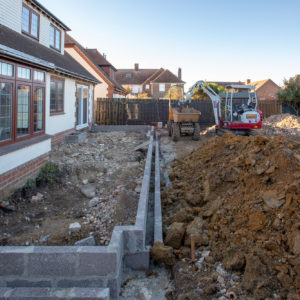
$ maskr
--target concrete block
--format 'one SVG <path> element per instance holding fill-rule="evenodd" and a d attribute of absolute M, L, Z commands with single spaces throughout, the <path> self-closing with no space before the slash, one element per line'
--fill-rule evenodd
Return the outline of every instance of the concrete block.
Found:
<path fill-rule="evenodd" d="M 108 280 L 108 285 L 107 285 L 110 291 L 110 294 L 111 298 L 116 299 L 118 299 L 118 297 L 120 293 L 122 279 L 121 276 L 117 276 L 117 277 Z"/>
<path fill-rule="evenodd" d="M 36 253 L 28 254 L 28 259 L 27 272 L 29 276 L 70 276 L 75 274 L 75 269 L 77 258 L 76 252 L 72 253 L 49 253 L 45 252 L 43 253 Z M 49 248 L 51 247 L 46 247 Z"/>
<path fill-rule="evenodd" d="M 13 290 L 14 289 L 8 288 L 0 288 L 0 300 L 5 300 L 9 299 L 6 297 L 9 297 L 11 294 Z"/>
<path fill-rule="evenodd" d="M 53 300 L 63 299 L 66 300 L 68 299 L 73 300 L 110 300 L 109 292 L 109 288 L 73 288 L 69 289 L 51 288 L 18 288 L 12 289 L 4 288 L 0 288 L 0 300 Z"/>
<path fill-rule="evenodd" d="M 62 279 L 57 281 L 57 287 L 61 288 L 80 287 L 85 288 L 102 287 L 106 286 L 106 280 L 104 279 L 76 279 L 78 280 L 72 279 Z"/>
<path fill-rule="evenodd" d="M 78 275 L 83 275 L 94 276 L 92 275 L 102 276 L 115 273 L 117 269 L 117 257 L 116 253 L 106 253 L 100 252 L 95 249 L 95 251 L 80 253 L 79 258 Z M 96 248 L 98 247 L 94 247 L 92 248 Z"/>
<path fill-rule="evenodd" d="M 52 283 L 50 280 L 27 280 L 17 279 L 15 280 L 8 280 L 6 281 L 7 287 L 13 287 L 11 288 L 22 287 L 51 287 Z"/>
<path fill-rule="evenodd" d="M 149 268 L 149 263 L 150 259 L 149 250 L 146 250 L 146 251 L 133 254 L 129 254 L 125 255 L 124 259 L 124 263 L 125 267 L 129 268 L 133 270 L 148 270 Z"/>
<path fill-rule="evenodd" d="M 11 253 L 7 252 L 9 253 L 0 253 L 0 276 L 18 275 L 22 275 L 24 272 L 24 255 L 19 253 Z"/>
<path fill-rule="evenodd" d="M 110 296 L 109 295 L 109 289 L 107 288 L 102 289 L 102 288 L 89 289 L 79 288 L 73 288 L 69 293 L 69 299 L 76 300 L 88 299 L 101 300 L 109 300 Z"/>
<path fill-rule="evenodd" d="M 70 134 L 66 136 L 65 135 L 65 139 L 66 143 L 83 143 L 87 137 L 87 132 L 74 132 Z"/>

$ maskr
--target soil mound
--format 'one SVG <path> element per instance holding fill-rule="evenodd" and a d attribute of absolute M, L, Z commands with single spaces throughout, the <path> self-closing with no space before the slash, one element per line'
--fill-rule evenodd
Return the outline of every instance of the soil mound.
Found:
<path fill-rule="evenodd" d="M 163 193 L 163 214 L 165 242 L 167 246 L 171 246 L 178 262 L 173 267 L 178 299 L 185 299 L 194 287 L 195 298 L 205 295 L 207 300 L 225 296 L 227 292 L 232 291 L 243 299 L 299 299 L 300 285 L 300 144 L 289 141 L 281 136 L 268 137 L 262 136 L 246 137 L 227 134 L 221 138 L 217 137 L 204 142 L 203 147 L 180 160 L 175 160 L 170 166 L 171 189 Z M 191 236 L 197 245 L 195 250 L 197 271 L 192 272 L 190 254 Z M 179 235 L 173 232 L 179 225 L 185 228 L 184 236 L 180 233 L 180 245 L 178 245 Z"/>

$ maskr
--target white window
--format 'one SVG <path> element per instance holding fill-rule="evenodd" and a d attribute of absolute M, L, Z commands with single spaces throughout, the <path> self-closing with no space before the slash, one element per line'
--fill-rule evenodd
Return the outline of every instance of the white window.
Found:
<path fill-rule="evenodd" d="M 61 48 L 61 31 L 56 28 L 52 25 L 50 25 L 50 46 L 58 50 L 62 49 Z"/>
<path fill-rule="evenodd" d="M 149 84 L 146 84 L 145 89 L 148 90 L 149 90 L 150 86 Z"/>
<path fill-rule="evenodd" d="M 31 78 L 31 70 L 27 68 L 22 67 L 18 67 L 18 71 L 17 74 L 18 78 L 20 78 L 30 80 Z"/>
<path fill-rule="evenodd" d="M 131 78 L 131 73 L 126 73 L 125 77 L 127 78 Z"/>
<path fill-rule="evenodd" d="M 165 92 L 165 84 L 159 84 L 159 92 Z"/>

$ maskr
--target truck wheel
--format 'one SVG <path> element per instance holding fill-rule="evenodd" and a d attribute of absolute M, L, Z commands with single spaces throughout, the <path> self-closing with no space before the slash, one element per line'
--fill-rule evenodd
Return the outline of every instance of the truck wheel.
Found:
<path fill-rule="evenodd" d="M 200 127 L 199 123 L 195 123 L 194 126 L 194 130 L 192 139 L 196 141 L 200 140 Z"/>
<path fill-rule="evenodd" d="M 172 134 L 172 127 L 171 129 L 172 125 L 170 121 L 168 121 L 167 126 L 168 134 L 171 138 Z"/>
<path fill-rule="evenodd" d="M 178 141 L 180 138 L 180 129 L 178 124 L 174 123 L 172 125 L 172 140 L 174 141 Z"/>

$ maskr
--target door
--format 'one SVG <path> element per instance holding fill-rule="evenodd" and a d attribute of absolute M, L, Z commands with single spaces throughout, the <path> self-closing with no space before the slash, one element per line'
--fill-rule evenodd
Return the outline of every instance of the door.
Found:
<path fill-rule="evenodd" d="M 80 129 L 88 126 L 88 87 L 79 85 L 77 87 L 77 104 L 78 102 L 77 111 L 77 124 L 76 129 Z"/>

